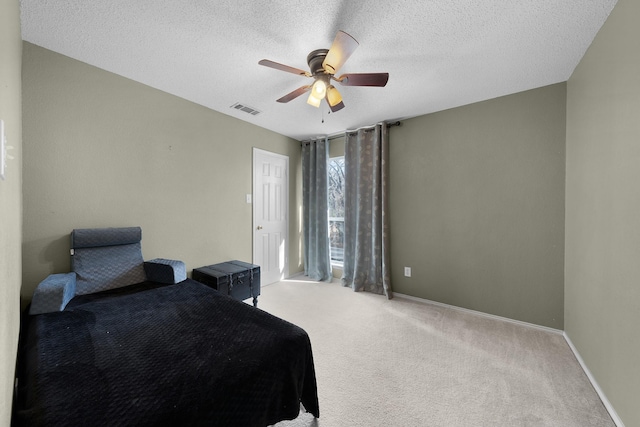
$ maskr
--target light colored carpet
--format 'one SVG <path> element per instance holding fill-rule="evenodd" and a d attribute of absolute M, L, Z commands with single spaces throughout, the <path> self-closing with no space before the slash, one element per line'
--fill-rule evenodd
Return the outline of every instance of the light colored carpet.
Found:
<path fill-rule="evenodd" d="M 319 283 L 301 279 L 284 281 L 263 287 L 259 302 L 259 308 L 300 326 L 308 332 L 313 347 L 321 417 L 317 420 L 303 412 L 296 420 L 279 422 L 276 427 L 297 427 L 526 426 L 616 427 L 561 334 L 538 329 L 432 304 L 400 298 L 389 300 L 382 296 L 366 293 L 356 293 L 335 283 Z"/>

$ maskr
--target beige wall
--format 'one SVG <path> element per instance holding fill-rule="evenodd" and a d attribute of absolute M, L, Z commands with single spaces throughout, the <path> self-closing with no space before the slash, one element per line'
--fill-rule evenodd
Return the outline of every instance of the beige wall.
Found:
<path fill-rule="evenodd" d="M 619 0 L 616 6 L 568 82 L 567 119 L 566 242 L 565 309 L 566 331 L 600 386 L 626 426 L 640 426 L 640 410 L 638 406 L 640 395 L 640 275 L 640 48 L 640 2 L 633 0 Z"/>
<path fill-rule="evenodd" d="M 252 260 L 252 205 L 246 203 L 244 195 L 252 192 L 252 147 L 290 156 L 290 270 L 292 274 L 301 270 L 297 232 L 300 197 L 298 185 L 300 147 L 296 141 L 135 82 L 25 42 L 23 52 L 24 189 L 23 297 L 30 298 L 37 283 L 51 273 L 69 271 L 69 232 L 75 228 L 140 225 L 143 231 L 142 249 L 145 259 L 161 257 L 184 260 L 188 269 L 231 259 Z"/>
<path fill-rule="evenodd" d="M 640 4 L 631 0 L 620 1 L 567 85 L 555 85 L 408 120 L 391 129 L 391 212 L 392 278 L 394 291 L 565 330 L 626 425 L 640 425 L 640 413 L 635 405 L 640 391 L 640 336 L 636 330 L 640 320 L 640 233 L 639 165 L 640 59 L 637 47 Z M 244 203 L 244 194 L 250 192 L 251 146 L 289 155 L 292 178 L 290 272 L 300 271 L 299 222 L 299 145 L 294 141 L 26 43 L 24 47 L 24 295 L 29 297 L 36 283 L 51 272 L 68 270 L 67 237 L 71 228 L 139 224 L 144 228 L 143 250 L 146 258 L 158 256 L 186 259 L 189 268 L 223 259 L 251 257 L 250 207 Z M 19 153 L 6 182 L 0 182 L 0 252 L 0 336 L 3 354 L 0 369 L 0 417 L 8 417 L 18 319 L 17 304 L 20 258 L 20 157 Z M 12 38 L 0 37 L 0 90 L 19 91 L 18 2 L 3 2 L 0 11 L 3 32 L 8 17 Z M 9 132 L 20 154 L 20 99 L 15 93 L 7 99 L 2 91 L 0 114 L 17 125 Z M 413 278 L 402 277 L 403 266 L 412 266 Z"/>
<path fill-rule="evenodd" d="M 22 178 L 21 69 L 21 56 L 22 46 L 20 28 L 19 0 L 0 0 L 0 119 L 4 120 L 7 145 L 14 147 L 9 153 L 15 158 L 7 160 L 6 180 L 0 180 L 0 426 L 8 426 L 10 422 L 16 357 L 20 318 L 21 250 L 22 215 L 22 198 L 21 194 Z"/>
<path fill-rule="evenodd" d="M 329 143 L 329 158 L 339 157 L 343 157 L 345 154 L 345 136 L 336 136 L 331 139 Z"/>
<path fill-rule="evenodd" d="M 564 186 L 565 164 L 565 105 L 566 87 L 563 83 L 403 121 L 402 126 L 390 128 L 390 222 L 392 288 L 397 292 L 554 328 L 563 329 Z M 403 277 L 403 266 L 412 267 L 412 278 Z"/>

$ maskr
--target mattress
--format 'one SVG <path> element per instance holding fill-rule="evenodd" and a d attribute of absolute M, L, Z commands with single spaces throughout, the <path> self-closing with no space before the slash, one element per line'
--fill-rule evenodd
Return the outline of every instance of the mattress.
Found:
<path fill-rule="evenodd" d="M 319 413 L 313 357 L 309 337 L 303 329 L 263 311 L 227 297 L 200 283 L 188 279 L 176 285 L 164 285 L 148 282 L 93 294 L 75 296 L 64 311 L 31 316 L 23 329 L 17 418 L 20 424 L 32 426 L 116 426 L 196 425 L 219 426 L 264 426 L 299 416 L 300 404 L 317 418 Z"/>

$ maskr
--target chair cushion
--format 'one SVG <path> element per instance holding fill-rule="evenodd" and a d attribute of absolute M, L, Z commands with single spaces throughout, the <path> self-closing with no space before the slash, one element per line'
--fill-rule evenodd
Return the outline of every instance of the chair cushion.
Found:
<path fill-rule="evenodd" d="M 76 276 L 74 273 L 67 273 L 65 274 L 54 274 L 50 275 L 38 285 L 34 293 L 29 312 L 32 315 L 58 311 L 62 311 L 70 300 L 75 296 Z"/>
<path fill-rule="evenodd" d="M 74 229 L 71 234 L 71 248 L 73 249 L 133 244 L 141 242 L 142 234 L 140 227 L 124 227 L 120 228 L 104 228 L 82 229 Z"/>
<path fill-rule="evenodd" d="M 145 262 L 144 266 L 147 277 L 147 280 L 152 281 L 169 284 L 175 284 L 187 280 L 185 263 L 181 261 L 158 258 L 152 260 Z"/>
<path fill-rule="evenodd" d="M 72 261 L 72 269 L 76 274 L 76 295 L 93 293 L 109 289 L 117 288 L 142 282 L 146 280 L 144 265 L 141 249 L 141 229 L 137 227 L 129 227 L 125 228 L 87 229 L 76 229 L 71 233 Z"/>

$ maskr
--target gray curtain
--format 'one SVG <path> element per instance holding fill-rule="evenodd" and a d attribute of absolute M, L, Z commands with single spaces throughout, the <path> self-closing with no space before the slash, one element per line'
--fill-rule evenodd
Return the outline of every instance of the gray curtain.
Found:
<path fill-rule="evenodd" d="M 343 286 L 349 286 L 355 291 L 366 291 L 386 295 L 390 300 L 393 296 L 390 281 L 389 258 L 388 188 L 388 131 L 386 123 L 379 123 L 374 128 L 361 129 L 355 132 L 347 132 L 345 140 L 345 233 L 344 266 L 342 280 Z"/>
<path fill-rule="evenodd" d="M 328 213 L 328 170 L 327 166 L 329 142 L 325 139 L 303 142 L 302 149 L 303 201 L 303 217 L 304 259 L 305 274 L 312 279 L 322 281 L 330 281 L 332 278 L 330 256 Z"/>

